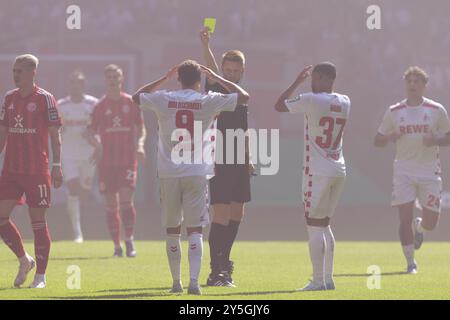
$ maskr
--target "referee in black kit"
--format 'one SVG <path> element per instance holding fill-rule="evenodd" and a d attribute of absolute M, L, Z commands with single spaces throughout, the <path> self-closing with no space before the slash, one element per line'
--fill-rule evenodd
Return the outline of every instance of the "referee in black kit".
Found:
<path fill-rule="evenodd" d="M 254 169 L 249 159 L 249 150 L 248 139 L 246 137 L 245 150 L 239 150 L 235 139 L 234 164 L 226 164 L 226 129 L 242 129 L 245 133 L 248 129 L 248 123 L 247 119 L 248 107 L 240 104 L 233 112 L 221 112 L 217 119 L 217 130 L 221 130 L 223 137 L 223 164 L 215 164 L 215 175 L 210 181 L 210 203 L 213 209 L 213 215 L 209 237 L 211 272 L 207 280 L 207 286 L 218 286 L 235 287 L 232 277 L 234 265 L 230 258 L 230 253 L 238 232 L 239 227 L 244 215 L 244 204 L 251 200 L 250 177 L 253 173 Z M 221 67 L 222 75 L 225 79 L 238 84 L 243 76 L 245 64 L 245 57 L 243 53 L 237 50 L 231 50 L 223 54 Z M 208 28 L 203 28 L 200 33 L 200 37 L 203 47 L 207 67 L 218 73 L 218 66 L 209 45 L 210 33 Z M 206 80 L 205 87 L 206 92 L 210 91 L 228 93 L 226 89 L 219 84 Z M 245 164 L 238 164 L 237 158 L 238 151 L 245 152 Z"/>

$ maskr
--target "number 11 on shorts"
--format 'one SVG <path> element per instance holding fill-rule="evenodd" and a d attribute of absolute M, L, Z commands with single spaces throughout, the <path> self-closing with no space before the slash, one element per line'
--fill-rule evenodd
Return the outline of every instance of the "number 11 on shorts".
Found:
<path fill-rule="evenodd" d="M 38 186 L 40 194 L 40 198 L 47 198 L 48 196 L 48 192 L 47 185 L 45 184 L 42 184 L 38 185 Z"/>

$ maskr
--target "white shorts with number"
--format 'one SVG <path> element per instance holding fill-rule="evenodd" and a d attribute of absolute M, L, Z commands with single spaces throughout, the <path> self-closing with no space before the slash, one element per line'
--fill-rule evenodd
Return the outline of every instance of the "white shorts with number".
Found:
<path fill-rule="evenodd" d="M 90 189 L 92 188 L 95 172 L 95 166 L 90 163 L 89 160 L 82 160 L 66 159 L 62 159 L 62 168 L 65 182 L 70 180 L 79 179 L 81 187 L 85 189 Z"/>
<path fill-rule="evenodd" d="M 160 191 L 162 212 L 163 216 L 162 220 L 163 224 L 166 228 L 174 228 L 179 226 L 184 222 L 185 226 L 190 228 L 203 226 L 207 226 L 209 223 L 208 200 L 207 191 L 208 193 L 208 184 L 205 176 L 188 176 L 190 177 L 170 178 L 160 178 Z"/>
<path fill-rule="evenodd" d="M 305 213 L 305 217 L 313 219 L 318 219 L 331 218 L 334 214 L 334 212 L 341 197 L 345 182 L 345 177 L 330 177 L 314 175 L 305 175 L 303 178 L 303 185 L 302 189 L 303 193 L 303 198 Z"/>
<path fill-rule="evenodd" d="M 440 212 L 440 202 L 442 187 L 442 180 L 440 176 L 432 177 L 417 177 L 401 174 L 394 174 L 393 183 L 392 206 L 395 206 L 415 201 L 417 199 L 421 206 L 435 212 Z"/>

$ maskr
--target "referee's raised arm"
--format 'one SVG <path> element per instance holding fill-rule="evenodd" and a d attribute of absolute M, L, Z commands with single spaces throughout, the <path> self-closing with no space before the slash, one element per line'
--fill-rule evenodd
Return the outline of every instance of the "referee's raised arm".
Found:
<path fill-rule="evenodd" d="M 213 53 L 210 47 L 210 37 L 211 33 L 210 33 L 208 28 L 204 27 L 200 32 L 200 39 L 202 43 L 204 57 L 206 64 L 207 67 L 216 73 L 218 73 L 219 69 Z M 207 78 L 208 79 L 206 81 L 210 84 L 214 84 L 214 82 Z"/>

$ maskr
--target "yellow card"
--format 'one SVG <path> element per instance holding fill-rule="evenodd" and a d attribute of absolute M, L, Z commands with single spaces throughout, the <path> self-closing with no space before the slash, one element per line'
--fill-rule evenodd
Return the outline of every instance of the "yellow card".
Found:
<path fill-rule="evenodd" d="M 214 18 L 205 18 L 204 21 L 204 27 L 207 27 L 209 29 L 210 33 L 214 33 L 216 25 L 216 19 Z"/>

